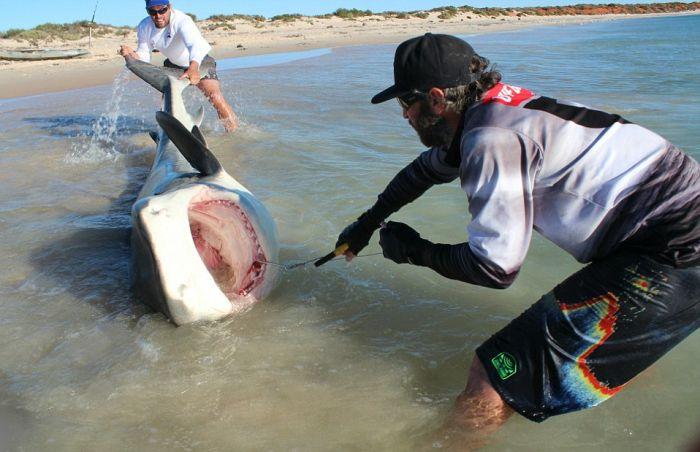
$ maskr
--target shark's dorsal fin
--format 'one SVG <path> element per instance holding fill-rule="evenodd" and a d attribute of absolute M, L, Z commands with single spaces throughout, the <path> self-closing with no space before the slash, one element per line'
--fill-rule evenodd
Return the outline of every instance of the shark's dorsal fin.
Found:
<path fill-rule="evenodd" d="M 145 81 L 156 89 L 164 93 L 169 83 L 168 75 L 172 76 L 177 79 L 182 75 L 184 71 L 172 68 L 158 67 L 148 63 L 132 58 L 126 58 L 126 64 L 127 68 L 140 78 Z"/>
<path fill-rule="evenodd" d="M 197 126 L 201 126 L 203 119 L 204 114 L 204 110 L 202 106 L 200 106 L 196 113 L 192 118 L 192 122 Z"/>
<path fill-rule="evenodd" d="M 198 140 L 202 142 L 202 143 L 206 148 L 207 144 L 207 143 L 205 138 L 198 126 L 194 125 L 192 129 L 192 133 Z"/>
<path fill-rule="evenodd" d="M 157 132 L 153 131 L 149 131 L 149 135 L 153 141 L 157 144 L 159 143 L 160 139 Z"/>
<path fill-rule="evenodd" d="M 212 152 L 208 150 L 204 143 L 200 140 L 174 117 L 166 112 L 158 111 L 156 114 L 156 119 L 158 123 L 163 129 L 169 138 L 189 163 L 194 168 L 203 175 L 207 176 L 222 171 L 222 167 Z"/>

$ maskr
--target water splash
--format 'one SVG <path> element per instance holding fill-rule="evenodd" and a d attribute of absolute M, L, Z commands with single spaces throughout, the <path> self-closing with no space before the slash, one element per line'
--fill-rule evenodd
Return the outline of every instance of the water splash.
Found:
<path fill-rule="evenodd" d="M 102 114 L 92 126 L 91 130 L 76 140 L 70 153 L 66 158 L 67 163 L 99 162 L 109 160 L 116 160 L 124 153 L 119 148 L 116 139 L 119 120 L 122 115 L 121 105 L 125 90 L 131 74 L 125 67 L 115 78 L 112 84 L 112 91 L 110 99 L 106 107 L 106 112 Z"/>

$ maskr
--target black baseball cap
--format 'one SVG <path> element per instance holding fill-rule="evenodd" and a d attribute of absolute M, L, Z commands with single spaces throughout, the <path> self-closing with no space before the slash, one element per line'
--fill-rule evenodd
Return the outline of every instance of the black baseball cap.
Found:
<path fill-rule="evenodd" d="M 374 105 L 409 93 L 414 90 L 425 91 L 433 87 L 445 88 L 466 85 L 478 79 L 479 75 L 469 72 L 469 65 L 475 53 L 472 47 L 466 41 L 450 35 L 425 33 L 425 35 L 410 39 L 400 44 L 396 51 L 394 61 L 394 85 L 375 95 L 371 101 Z"/>

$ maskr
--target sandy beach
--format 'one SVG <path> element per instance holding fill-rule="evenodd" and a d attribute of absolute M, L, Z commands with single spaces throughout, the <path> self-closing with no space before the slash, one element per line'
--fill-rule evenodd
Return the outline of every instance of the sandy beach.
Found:
<path fill-rule="evenodd" d="M 289 22 L 279 21 L 252 22 L 242 19 L 227 22 L 227 26 L 215 28 L 211 20 L 197 21 L 198 26 L 213 48 L 212 55 L 218 59 L 249 55 L 296 51 L 320 48 L 367 44 L 394 43 L 427 32 L 457 34 L 479 34 L 506 31 L 536 26 L 578 24 L 596 21 L 653 16 L 649 14 L 638 15 L 624 14 L 553 16 L 523 16 L 477 17 L 462 11 L 449 19 L 440 19 L 436 11 L 423 18 L 413 17 L 406 19 L 376 15 L 353 19 L 304 17 Z M 136 32 L 132 31 L 123 36 L 92 37 L 90 55 L 74 59 L 27 62 L 0 61 L 0 98 L 11 98 L 105 84 L 110 83 L 123 65 L 123 60 L 116 52 L 121 44 L 136 45 Z M 88 37 L 75 41 L 38 42 L 39 47 L 63 49 L 68 48 L 88 48 Z M 2 39 L 0 49 L 28 48 L 28 42 Z M 698 14 L 700 10 L 691 12 L 670 14 Z M 156 56 L 153 63 L 159 63 L 163 59 Z"/>

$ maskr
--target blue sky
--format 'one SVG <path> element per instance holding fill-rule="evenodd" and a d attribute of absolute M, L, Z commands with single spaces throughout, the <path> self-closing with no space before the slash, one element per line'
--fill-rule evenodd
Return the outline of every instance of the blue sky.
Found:
<path fill-rule="evenodd" d="M 171 0 L 176 8 L 195 14 L 198 18 L 203 19 L 215 14 L 230 14 L 234 13 L 254 15 L 262 15 L 266 17 L 287 13 L 299 13 L 307 15 L 318 15 L 332 12 L 339 8 L 348 8 L 369 9 L 374 12 L 389 11 L 407 11 L 425 9 L 448 5 L 459 6 L 467 4 L 477 7 L 492 6 L 504 7 L 527 6 L 546 6 L 582 3 L 654 3 L 654 1 L 636 0 L 601 1 L 597 0 L 561 0 L 557 1 L 545 0 L 499 0 L 493 1 L 477 0 L 470 2 L 465 1 L 456 3 L 448 0 L 367 0 L 354 1 L 350 0 L 261 0 L 254 2 L 233 2 L 229 0 Z M 30 28 L 43 23 L 64 23 L 91 19 L 96 0 L 33 0 L 25 5 L 16 0 L 0 0 L 0 30 L 4 31 L 13 28 Z M 144 0 L 99 0 L 95 22 L 117 25 L 135 26 L 145 15 Z"/>

